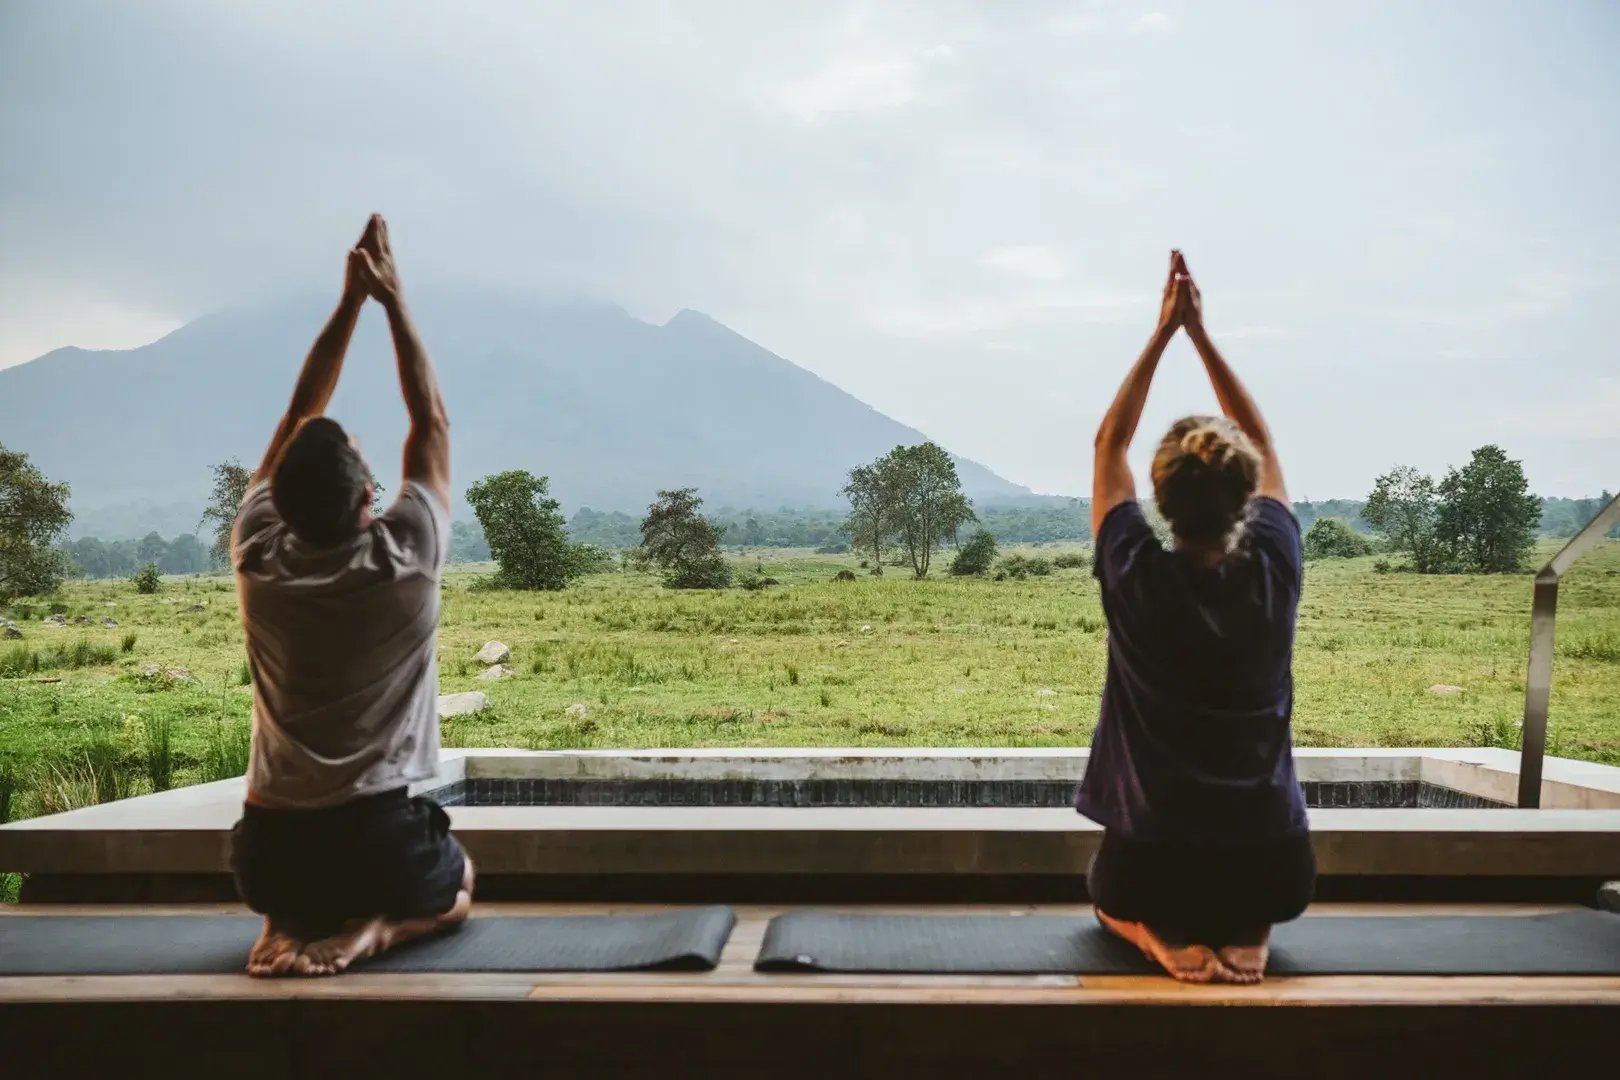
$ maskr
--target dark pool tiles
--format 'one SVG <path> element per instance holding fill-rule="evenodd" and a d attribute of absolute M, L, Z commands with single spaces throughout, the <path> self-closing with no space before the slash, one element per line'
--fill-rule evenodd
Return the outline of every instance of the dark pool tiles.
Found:
<path fill-rule="evenodd" d="M 428 793 L 443 805 L 512 806 L 593 806 L 848 807 L 871 806 L 903 808 L 982 807 L 1064 808 L 1072 804 L 1074 781 L 949 781 L 820 779 L 784 780 L 594 780 L 511 778 L 480 778 L 448 785 Z M 1308 806 L 1323 808 L 1491 808 L 1507 805 L 1439 786 L 1410 781 L 1331 782 L 1309 781 L 1300 784 Z"/>

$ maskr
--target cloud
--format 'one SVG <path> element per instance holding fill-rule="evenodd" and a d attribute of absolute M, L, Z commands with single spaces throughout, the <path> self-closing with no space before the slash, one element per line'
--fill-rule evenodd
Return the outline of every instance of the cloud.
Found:
<path fill-rule="evenodd" d="M 1166 13 L 1154 11 L 1143 14 L 1136 19 L 1131 28 L 1132 34 L 1147 35 L 1163 35 L 1173 33 L 1177 25 L 1174 17 Z"/>
<path fill-rule="evenodd" d="M 785 84 L 779 89 L 778 102 L 786 111 L 806 122 L 815 122 L 833 114 L 893 109 L 911 104 L 918 98 L 918 65 L 905 57 L 858 58 L 841 57 L 807 78 Z"/>
<path fill-rule="evenodd" d="M 984 266 L 1012 275 L 1041 280 L 1055 280 L 1064 276 L 1065 270 L 1063 261 L 1059 255 L 1050 248 L 1036 245 L 1022 245 L 998 248 L 987 253 L 983 260 Z"/>

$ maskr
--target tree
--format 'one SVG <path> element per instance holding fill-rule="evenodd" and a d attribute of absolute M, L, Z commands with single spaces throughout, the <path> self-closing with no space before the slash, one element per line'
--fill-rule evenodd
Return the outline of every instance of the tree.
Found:
<path fill-rule="evenodd" d="M 893 530 L 891 493 L 885 487 L 888 478 L 883 473 L 885 458 L 868 465 L 858 466 L 850 471 L 847 482 L 841 492 L 851 503 L 851 512 L 841 528 L 850 538 L 852 547 L 857 550 L 871 550 L 873 566 L 882 567 L 881 552 L 885 539 Z"/>
<path fill-rule="evenodd" d="M 1365 520 L 1385 535 L 1393 550 L 1406 552 L 1411 558 L 1413 569 L 1425 573 L 1439 572 L 1445 565 L 1444 551 L 1436 535 L 1439 499 L 1433 480 L 1410 466 L 1398 466 L 1388 473 L 1378 477 L 1362 511 Z"/>
<path fill-rule="evenodd" d="M 1455 563 L 1475 572 L 1499 573 L 1520 570 L 1534 545 L 1535 535 L 1541 516 L 1541 499 L 1529 493 L 1521 462 L 1510 459 L 1497 445 L 1487 445 L 1475 450 L 1469 463 L 1460 470 L 1452 468 L 1436 488 L 1441 502 L 1435 523 L 1436 538 Z"/>
<path fill-rule="evenodd" d="M 976 519 L 970 503 L 962 494 L 954 460 L 936 444 L 930 442 L 909 447 L 898 447 L 879 462 L 879 471 L 885 476 L 881 486 L 890 496 L 891 514 L 915 575 L 919 579 L 927 575 L 933 551 L 946 539 L 953 537 L 962 523 Z"/>
<path fill-rule="evenodd" d="M 73 518 L 67 504 L 70 492 L 68 484 L 51 484 L 25 454 L 0 448 L 0 600 L 52 592 L 60 585 L 68 567 L 67 556 L 53 546 Z"/>
<path fill-rule="evenodd" d="M 997 556 L 997 546 L 995 536 L 981 528 L 975 532 L 960 549 L 950 568 L 951 575 L 984 575 L 990 570 Z"/>
<path fill-rule="evenodd" d="M 197 528 L 213 523 L 213 540 L 209 550 L 212 564 L 219 569 L 230 566 L 232 530 L 252 475 L 235 458 L 213 466 L 213 487 L 209 502 L 202 514 Z"/>
<path fill-rule="evenodd" d="M 1368 539 L 1356 532 L 1347 522 L 1337 518 L 1322 517 L 1316 519 L 1306 533 L 1303 542 L 1303 551 L 1305 559 L 1338 558 L 1349 558 L 1371 554 L 1372 546 Z"/>
<path fill-rule="evenodd" d="M 209 554 L 194 534 L 179 534 L 168 543 L 162 558 L 158 560 L 159 569 L 164 573 L 177 574 L 199 573 L 207 569 L 209 562 Z"/>
<path fill-rule="evenodd" d="M 548 496 L 548 477 L 536 477 L 525 470 L 509 470 L 480 479 L 467 489 L 465 496 L 479 522 L 490 552 L 499 567 L 491 583 L 497 588 L 563 590 L 570 575 L 570 551 L 559 503 Z"/>
<path fill-rule="evenodd" d="M 720 551 L 722 531 L 697 513 L 702 502 L 693 488 L 658 491 L 658 500 L 651 505 L 640 526 L 642 537 L 640 557 L 664 570 L 664 585 L 673 588 L 725 588 L 731 584 L 731 569 Z"/>

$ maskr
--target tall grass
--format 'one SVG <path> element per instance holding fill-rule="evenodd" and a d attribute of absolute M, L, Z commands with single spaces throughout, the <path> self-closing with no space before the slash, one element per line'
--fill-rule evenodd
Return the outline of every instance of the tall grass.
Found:
<path fill-rule="evenodd" d="M 128 654 L 132 653 L 136 645 L 139 636 L 134 632 L 129 632 L 123 635 L 121 646 L 121 650 L 124 654 Z"/>
<path fill-rule="evenodd" d="M 251 742 L 251 725 L 247 722 L 223 719 L 216 719 L 209 733 L 209 738 L 201 764 L 204 783 L 237 777 L 245 774 L 248 765 Z"/>
<path fill-rule="evenodd" d="M 124 798 L 133 793 L 133 778 L 113 743 L 99 737 L 89 742 L 77 756 L 61 761 L 47 761 L 36 770 L 35 797 L 41 814 L 62 813 Z"/>
<path fill-rule="evenodd" d="M 172 747 L 170 718 L 165 714 L 146 717 L 144 721 L 144 763 L 147 776 L 154 792 L 167 791 L 173 786 L 174 756 Z"/>
<path fill-rule="evenodd" d="M 10 818 L 13 796 L 17 792 L 18 780 L 16 772 L 9 764 L 0 764 L 0 824 L 7 822 Z"/>
<path fill-rule="evenodd" d="M 46 671 L 101 666 L 113 663 L 117 654 L 112 646 L 92 643 L 85 639 L 68 646 L 39 648 L 16 644 L 0 654 L 0 676 L 17 677 Z"/>

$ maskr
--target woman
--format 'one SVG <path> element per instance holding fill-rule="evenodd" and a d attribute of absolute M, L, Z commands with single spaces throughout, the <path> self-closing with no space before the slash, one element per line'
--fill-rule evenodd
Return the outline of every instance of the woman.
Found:
<path fill-rule="evenodd" d="M 1087 881 L 1099 920 L 1183 981 L 1257 983 L 1264 973 L 1270 926 L 1299 916 L 1312 896 L 1316 868 L 1290 742 L 1292 644 L 1301 584 L 1301 540 L 1268 430 L 1256 406 L 1203 328 L 1200 295 L 1179 252 L 1173 252 L 1158 328 L 1126 378 L 1097 433 L 1092 508 L 1095 561 L 1108 627 L 1108 662 L 1101 712 L 1076 809 L 1106 828 Z M 1178 328 L 1185 328 L 1206 368 L 1225 417 L 1190 416 L 1175 423 L 1159 445 L 1151 467 L 1155 502 L 1175 538 L 1169 550 L 1160 544 L 1139 505 L 1126 456 L 1161 355 Z"/>

